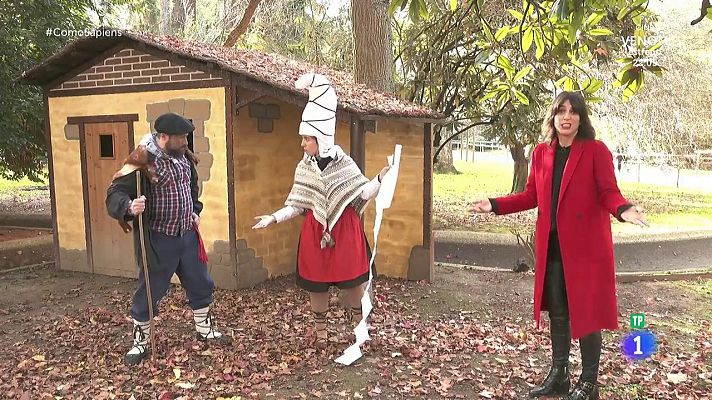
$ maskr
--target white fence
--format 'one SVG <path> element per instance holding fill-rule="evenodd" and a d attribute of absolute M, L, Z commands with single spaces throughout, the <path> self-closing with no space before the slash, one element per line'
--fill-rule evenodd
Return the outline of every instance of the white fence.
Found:
<path fill-rule="evenodd" d="M 619 182 L 633 182 L 712 192 L 712 153 L 703 151 L 688 155 L 649 154 L 621 154 L 613 153 L 613 159 L 614 169 Z M 511 167 L 513 162 L 508 151 L 500 146 L 488 151 L 475 151 L 476 145 L 469 149 L 460 147 L 453 151 L 453 160 L 474 163 L 482 162 L 489 163 L 500 163 L 504 166 Z M 484 146 L 491 142 L 482 142 Z"/>
<path fill-rule="evenodd" d="M 480 140 L 472 141 L 461 141 L 457 139 L 452 140 L 453 158 L 455 160 L 474 161 L 476 155 L 480 154 L 480 156 L 496 150 L 506 150 L 503 146 L 497 142 Z"/>

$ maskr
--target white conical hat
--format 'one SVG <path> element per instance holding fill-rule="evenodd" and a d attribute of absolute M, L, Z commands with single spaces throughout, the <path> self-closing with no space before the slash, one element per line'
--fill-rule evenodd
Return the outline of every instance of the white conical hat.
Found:
<path fill-rule="evenodd" d="M 309 94 L 309 100 L 302 114 L 302 120 L 299 127 L 299 134 L 303 136 L 311 136 L 316 137 L 319 147 L 319 153 L 320 157 L 334 156 L 335 150 L 334 142 L 336 126 L 336 119 L 337 97 L 334 89 L 327 78 L 322 75 L 311 72 L 301 76 L 295 83 L 295 87 L 299 89 L 308 88 Z"/>

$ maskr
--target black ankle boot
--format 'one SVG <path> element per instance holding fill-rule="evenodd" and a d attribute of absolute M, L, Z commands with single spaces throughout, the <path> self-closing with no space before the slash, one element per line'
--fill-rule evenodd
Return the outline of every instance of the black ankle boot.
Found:
<path fill-rule="evenodd" d="M 555 395 L 566 395 L 569 391 L 571 383 L 570 382 L 568 366 L 566 365 L 559 365 L 553 364 L 545 380 L 538 386 L 532 389 L 529 394 L 530 397 L 537 397 Z"/>
<path fill-rule="evenodd" d="M 590 382 L 579 382 L 563 400 L 599 400 L 599 392 L 598 385 Z"/>

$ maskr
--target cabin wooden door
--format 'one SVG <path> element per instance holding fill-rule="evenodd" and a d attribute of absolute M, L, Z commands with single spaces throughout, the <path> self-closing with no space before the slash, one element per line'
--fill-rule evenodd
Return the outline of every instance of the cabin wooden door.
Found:
<path fill-rule="evenodd" d="M 136 277 L 138 271 L 135 263 L 132 233 L 124 233 L 117 221 L 108 215 L 105 204 L 106 190 L 110 184 L 114 173 L 119 170 L 131 150 L 129 144 L 130 122 L 84 123 L 84 140 L 86 160 L 86 190 L 90 231 L 88 248 L 92 262 L 94 273 L 117 276 Z"/>

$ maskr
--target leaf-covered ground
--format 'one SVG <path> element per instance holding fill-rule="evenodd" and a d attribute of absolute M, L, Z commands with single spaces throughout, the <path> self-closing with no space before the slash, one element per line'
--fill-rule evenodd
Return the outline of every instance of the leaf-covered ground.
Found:
<path fill-rule="evenodd" d="M 433 284 L 386 280 L 378 280 L 371 341 L 365 348 L 365 357 L 352 367 L 339 366 L 331 360 L 350 338 L 336 294 L 331 300 L 331 334 L 334 340 L 329 349 L 317 351 L 312 346 L 313 335 L 305 293 L 295 288 L 292 277 L 276 279 L 250 291 L 216 291 L 216 321 L 234 340 L 230 346 L 208 346 L 195 340 L 184 295 L 176 286 L 162 303 L 158 324 L 158 353 L 154 363 L 148 362 L 130 370 L 121 363 L 130 340 L 130 321 L 127 316 L 135 281 L 49 269 L 0 275 L 0 349 L 0 392 L 3 399 L 210 399 L 227 398 L 294 399 L 409 398 L 520 399 L 545 375 L 549 351 L 547 333 L 535 330 L 531 318 L 533 276 L 529 275 L 474 272 L 439 267 Z M 704 399 L 712 392 L 712 280 L 686 283 L 643 283 L 619 285 L 621 331 L 605 334 L 602 369 L 603 399 Z M 627 329 L 629 314 L 642 311 L 659 340 L 658 352 L 651 360 L 631 363 L 620 355 L 618 342 Z M 576 374 L 580 365 L 577 346 L 572 347 L 572 363 Z"/>

